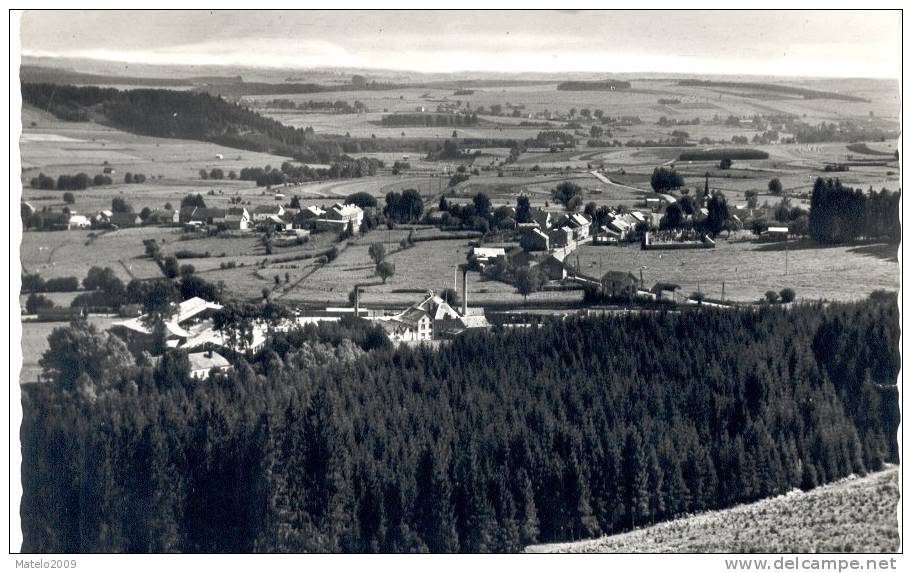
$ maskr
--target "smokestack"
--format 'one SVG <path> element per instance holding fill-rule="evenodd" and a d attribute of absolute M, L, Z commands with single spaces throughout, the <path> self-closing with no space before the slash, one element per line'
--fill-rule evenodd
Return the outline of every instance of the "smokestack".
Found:
<path fill-rule="evenodd" d="M 467 316 L 467 293 L 468 295 L 467 286 L 467 267 L 463 265 L 462 270 L 462 313 L 464 317 Z"/>
<path fill-rule="evenodd" d="M 359 285 L 355 285 L 354 289 L 355 293 L 354 302 L 354 313 L 355 317 L 359 317 L 359 296 L 360 290 Z"/>

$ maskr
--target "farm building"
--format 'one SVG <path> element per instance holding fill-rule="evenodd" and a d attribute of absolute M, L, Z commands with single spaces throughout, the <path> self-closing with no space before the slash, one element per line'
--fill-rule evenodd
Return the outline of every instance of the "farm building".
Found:
<path fill-rule="evenodd" d="M 260 230 L 274 232 L 282 232 L 290 225 L 283 219 L 276 215 L 269 215 L 269 216 L 256 220 L 256 227 Z"/>
<path fill-rule="evenodd" d="M 195 335 L 187 329 L 194 325 L 211 317 L 214 313 L 222 308 L 220 304 L 209 302 L 198 297 L 194 297 L 180 303 L 173 314 L 164 323 L 164 330 L 165 344 L 170 347 L 180 347 Z M 109 330 L 124 340 L 132 350 L 149 350 L 153 348 L 155 332 L 154 325 L 150 324 L 147 315 L 114 323 Z"/>
<path fill-rule="evenodd" d="M 539 208 L 531 209 L 530 215 L 533 221 L 542 229 L 548 229 L 552 226 L 553 222 L 551 213 Z"/>
<path fill-rule="evenodd" d="M 115 212 L 100 222 L 100 225 L 121 228 L 125 228 L 140 225 L 142 221 L 138 214 L 132 213 Z"/>
<path fill-rule="evenodd" d="M 567 216 L 560 222 L 560 226 L 571 229 L 574 240 L 580 240 L 589 236 L 590 234 L 591 221 L 583 214 L 579 213 L 574 213 Z"/>
<path fill-rule="evenodd" d="M 260 205 L 254 208 L 252 215 L 253 221 L 258 222 L 265 220 L 271 216 L 282 217 L 285 212 L 284 207 L 280 204 L 276 205 Z"/>
<path fill-rule="evenodd" d="M 214 224 L 221 229 L 243 231 L 250 230 L 250 222 L 248 218 L 243 215 L 230 215 L 214 220 Z"/>
<path fill-rule="evenodd" d="M 549 230 L 548 234 L 549 246 L 552 249 L 560 248 L 569 245 L 574 238 L 573 230 L 568 226 L 566 226 Z"/>
<path fill-rule="evenodd" d="M 679 285 L 673 283 L 661 282 L 657 282 L 650 290 L 655 296 L 657 300 L 674 300 L 676 291 L 680 289 Z"/>
<path fill-rule="evenodd" d="M 157 209 L 152 211 L 144 222 L 146 224 L 175 224 L 179 223 L 179 219 L 180 211 L 173 209 Z"/>
<path fill-rule="evenodd" d="M 295 226 L 306 228 L 313 226 L 313 221 L 321 218 L 325 215 L 326 211 L 316 205 L 312 205 L 302 209 L 295 215 L 293 219 Z"/>
<path fill-rule="evenodd" d="M 787 240 L 789 237 L 789 231 L 788 227 L 777 227 L 770 227 L 764 232 L 761 235 L 762 238 L 771 241 Z"/>
<path fill-rule="evenodd" d="M 70 229 L 83 229 L 90 228 L 92 224 L 91 220 L 87 217 L 82 215 L 72 214 L 69 216 L 68 227 Z"/>
<path fill-rule="evenodd" d="M 539 262 L 537 266 L 547 276 L 549 280 L 560 280 L 565 279 L 568 275 L 565 263 L 552 255 L 548 255 Z"/>
<path fill-rule="evenodd" d="M 637 278 L 631 273 L 619 271 L 608 271 L 602 277 L 600 281 L 603 294 L 604 293 L 611 296 L 631 296 L 636 294 L 638 282 Z"/>
<path fill-rule="evenodd" d="M 521 241 L 525 249 L 529 251 L 548 251 L 550 247 L 550 240 L 549 235 L 545 234 L 540 228 L 534 228 L 524 233 Z"/>
<path fill-rule="evenodd" d="M 474 247 L 470 252 L 470 259 L 475 261 L 481 269 L 484 269 L 486 266 L 506 257 L 506 252 L 504 248 L 482 247 Z"/>
<path fill-rule="evenodd" d="M 238 230 L 242 231 L 251 229 L 251 218 L 246 208 L 242 207 L 231 207 L 226 210 L 225 216 L 213 220 L 213 223 L 222 229 L 231 230 Z"/>
<path fill-rule="evenodd" d="M 336 203 L 319 218 L 313 220 L 314 228 L 319 231 L 329 231 L 342 232 L 350 227 L 357 233 L 360 229 L 363 219 L 364 213 L 362 209 L 356 205 Z"/>
<path fill-rule="evenodd" d="M 178 220 L 183 224 L 213 224 L 215 220 L 223 219 L 227 214 L 227 210 L 220 208 L 212 208 L 192 207 L 188 206 L 180 209 Z"/>
<path fill-rule="evenodd" d="M 211 350 L 205 352 L 193 353 L 188 354 L 188 358 L 190 363 L 190 377 L 197 380 L 204 380 L 208 379 L 213 371 L 220 373 L 227 373 L 232 367 L 226 358 Z"/>
<path fill-rule="evenodd" d="M 465 283 L 464 286 L 464 314 L 460 313 L 432 291 L 427 294 L 423 300 L 411 306 L 403 312 L 391 317 L 380 317 L 375 320 L 393 342 L 410 342 L 453 338 L 468 329 L 477 328 L 488 328 L 489 324 L 483 313 L 475 309 L 469 310 L 465 303 Z"/>

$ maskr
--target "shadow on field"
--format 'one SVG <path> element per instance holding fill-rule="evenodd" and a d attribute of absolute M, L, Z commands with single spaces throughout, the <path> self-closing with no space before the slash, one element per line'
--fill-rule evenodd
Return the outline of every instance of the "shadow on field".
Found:
<path fill-rule="evenodd" d="M 890 262 L 898 262 L 898 258 L 897 253 L 898 245 L 886 243 L 878 243 L 859 246 L 849 249 L 851 253 L 878 258 Z"/>
<path fill-rule="evenodd" d="M 759 252 L 771 252 L 809 250 L 822 250 L 844 246 L 845 245 L 837 245 L 821 244 L 809 239 L 804 239 L 800 240 L 784 241 L 779 242 L 762 244 L 753 249 Z M 849 253 L 872 257 L 891 262 L 898 262 L 897 251 L 897 245 L 886 243 L 866 243 L 859 244 L 848 249 Z"/>
<path fill-rule="evenodd" d="M 753 250 L 760 252 L 797 251 L 800 250 L 823 250 L 840 246 L 838 245 L 821 244 L 809 239 L 801 239 L 797 240 L 782 241 L 767 243 L 762 243 Z"/>

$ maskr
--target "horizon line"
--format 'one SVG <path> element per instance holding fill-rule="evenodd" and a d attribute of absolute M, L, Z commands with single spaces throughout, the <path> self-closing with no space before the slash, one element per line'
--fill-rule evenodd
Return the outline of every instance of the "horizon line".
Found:
<path fill-rule="evenodd" d="M 52 54 L 25 50 L 20 52 L 20 68 L 23 64 L 22 59 L 26 57 L 53 60 L 78 60 L 103 63 L 161 67 L 171 66 L 185 68 L 204 67 L 275 70 L 298 71 L 351 70 L 371 70 L 391 72 L 406 72 L 430 75 L 484 74 L 495 75 L 538 74 L 552 76 L 558 76 L 562 74 L 613 74 L 624 75 L 647 74 L 698 75 L 727 77 L 738 76 L 824 80 L 893 80 L 899 82 L 901 77 L 880 75 L 862 76 L 855 75 L 843 76 L 804 74 L 776 74 L 741 72 L 737 73 L 728 73 L 693 71 L 647 70 L 632 71 L 590 70 L 565 70 L 560 72 L 523 69 L 507 71 L 503 70 L 496 71 L 472 69 L 465 69 L 446 71 L 430 71 L 406 67 L 398 68 L 366 65 L 362 66 L 330 65 L 297 67 L 285 65 L 255 65 L 225 62 L 221 63 L 143 62 L 92 57 L 84 55 Z M 96 72 L 80 72 L 73 70 L 60 70 L 81 73 L 103 75 Z"/>

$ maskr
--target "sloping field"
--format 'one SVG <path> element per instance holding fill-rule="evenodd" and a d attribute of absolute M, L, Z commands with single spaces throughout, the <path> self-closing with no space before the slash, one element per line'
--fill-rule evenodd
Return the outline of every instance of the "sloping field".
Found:
<path fill-rule="evenodd" d="M 698 289 L 711 298 L 721 298 L 723 281 L 726 299 L 747 302 L 759 300 L 768 289 L 778 291 L 786 287 L 794 289 L 799 299 L 853 300 L 863 298 L 876 289 L 898 290 L 900 286 L 900 270 L 895 258 L 897 247 L 884 244 L 822 247 L 793 242 L 758 244 L 750 242 L 728 242 L 723 236 L 716 241 L 716 248 L 674 251 L 642 251 L 639 245 L 619 246 L 602 246 L 584 245 L 570 255 L 567 261 L 575 265 L 578 255 L 581 272 L 595 276 L 610 270 L 630 271 L 639 277 L 639 267 L 645 267 L 642 272 L 645 287 L 649 288 L 658 281 L 680 284 L 682 294 L 689 295 Z M 788 261 L 788 271 L 786 275 L 786 257 Z"/>
<path fill-rule="evenodd" d="M 550 544 L 527 547 L 526 552 L 597 553 L 629 552 L 658 553 L 698 552 L 703 553 L 801 553 L 838 552 L 867 553 L 896 552 L 900 542 L 897 519 L 897 505 L 899 501 L 898 470 L 894 467 L 862 478 L 850 478 L 807 492 L 796 491 L 785 495 L 734 508 L 687 517 L 626 533 L 593 540 L 562 544 Z"/>

